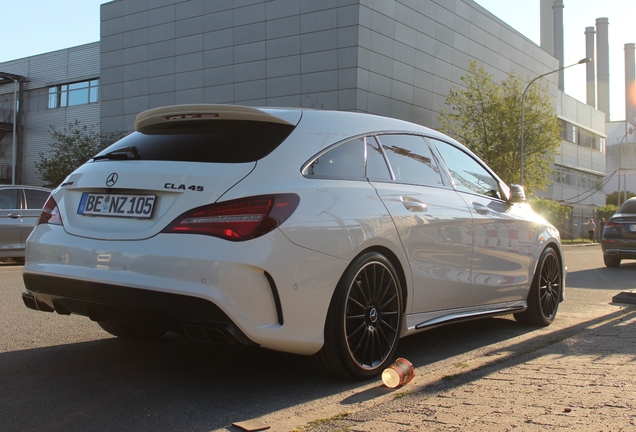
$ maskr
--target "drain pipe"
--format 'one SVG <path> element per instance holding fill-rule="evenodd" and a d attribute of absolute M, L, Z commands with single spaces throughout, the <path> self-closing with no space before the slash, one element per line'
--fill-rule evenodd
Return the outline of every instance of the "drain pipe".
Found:
<path fill-rule="evenodd" d="M 17 158 L 17 110 L 18 112 L 17 88 L 19 84 L 17 79 L 11 78 L 14 83 L 14 101 L 13 120 L 12 143 L 12 185 L 16 184 Z"/>

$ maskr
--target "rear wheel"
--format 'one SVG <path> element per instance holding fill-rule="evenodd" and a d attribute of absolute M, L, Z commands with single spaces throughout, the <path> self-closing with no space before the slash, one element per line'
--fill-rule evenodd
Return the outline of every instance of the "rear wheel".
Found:
<path fill-rule="evenodd" d="M 105 331 L 115 336 L 131 340 L 142 341 L 157 339 L 164 335 L 166 331 L 141 326 L 110 321 L 98 321 L 97 324 Z"/>
<path fill-rule="evenodd" d="M 353 261 L 341 279 L 337 286 L 328 311 L 325 328 L 325 340 L 323 348 L 311 358 L 313 365 L 324 373 L 350 379 L 367 379 L 377 375 L 388 366 L 397 347 L 401 326 L 403 307 L 400 283 L 395 269 L 388 259 L 376 252 L 370 252 L 362 255 Z"/>
<path fill-rule="evenodd" d="M 603 255 L 603 257 L 604 263 L 606 267 L 619 267 L 621 262 L 621 259 L 617 257 L 605 255 Z"/>
<path fill-rule="evenodd" d="M 514 314 L 516 320 L 521 323 L 537 326 L 547 326 L 551 324 L 556 316 L 563 289 L 563 276 L 562 265 L 554 248 L 547 247 L 543 252 L 539 261 L 536 272 L 527 299 L 528 306 L 525 312 Z"/>

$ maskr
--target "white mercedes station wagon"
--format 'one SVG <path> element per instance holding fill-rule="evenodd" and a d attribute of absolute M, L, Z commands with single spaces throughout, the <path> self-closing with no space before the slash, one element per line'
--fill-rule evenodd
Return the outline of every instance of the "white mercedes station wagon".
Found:
<path fill-rule="evenodd" d="M 229 344 L 244 344 L 308 356 L 320 371 L 345 378 L 364 379 L 376 376 L 393 361 L 399 338 L 457 321 L 511 314 L 522 323 L 539 326 L 550 325 L 564 296 L 565 268 L 558 231 L 526 205 L 522 187 L 507 187 L 487 166 L 461 144 L 434 130 L 399 120 L 359 113 L 296 109 L 256 108 L 225 105 L 184 105 L 151 109 L 136 116 L 135 131 L 95 156 L 53 191 L 27 244 L 23 300 L 29 309 L 86 316 L 115 336 L 138 340 L 154 339 L 170 331 L 192 339 Z"/>

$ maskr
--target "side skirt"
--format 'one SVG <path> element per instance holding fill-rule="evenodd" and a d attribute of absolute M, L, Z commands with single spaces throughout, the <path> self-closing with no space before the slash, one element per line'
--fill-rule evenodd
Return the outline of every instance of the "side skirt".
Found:
<path fill-rule="evenodd" d="M 478 307 L 455 309 L 407 315 L 407 332 L 402 335 L 404 336 L 448 324 L 478 319 L 521 312 L 527 309 L 527 302 L 525 300 L 513 302 L 478 306 Z"/>

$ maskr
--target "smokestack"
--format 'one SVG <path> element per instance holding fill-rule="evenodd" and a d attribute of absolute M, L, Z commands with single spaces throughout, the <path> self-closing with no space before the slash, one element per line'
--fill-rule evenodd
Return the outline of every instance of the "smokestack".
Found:
<path fill-rule="evenodd" d="M 540 37 L 541 47 L 552 55 L 554 56 L 554 34 L 553 13 L 552 8 L 553 4 L 553 0 L 541 0 L 540 5 Z"/>
<path fill-rule="evenodd" d="M 586 64 L 587 98 L 586 103 L 592 107 L 596 107 L 596 94 L 595 71 L 595 65 L 594 61 L 595 57 L 594 53 L 595 41 L 595 28 L 591 26 L 585 28 L 586 44 L 586 58 L 590 58 L 593 60 Z"/>
<path fill-rule="evenodd" d="M 606 114 L 606 121 L 610 121 L 609 70 L 609 55 L 608 32 L 608 18 L 596 18 L 597 44 L 597 99 L 598 101 L 597 108 Z"/>
<path fill-rule="evenodd" d="M 554 39 L 554 55 L 559 61 L 559 68 L 563 68 L 564 47 L 563 26 L 563 9 L 564 7 L 563 0 L 554 0 L 552 9 L 553 11 Z M 558 88 L 563 91 L 564 89 L 564 71 L 562 70 L 558 72 Z"/>
<path fill-rule="evenodd" d="M 632 43 L 624 44 L 625 50 L 625 77 L 626 121 L 636 125 L 636 65 L 635 56 L 636 44 Z"/>

